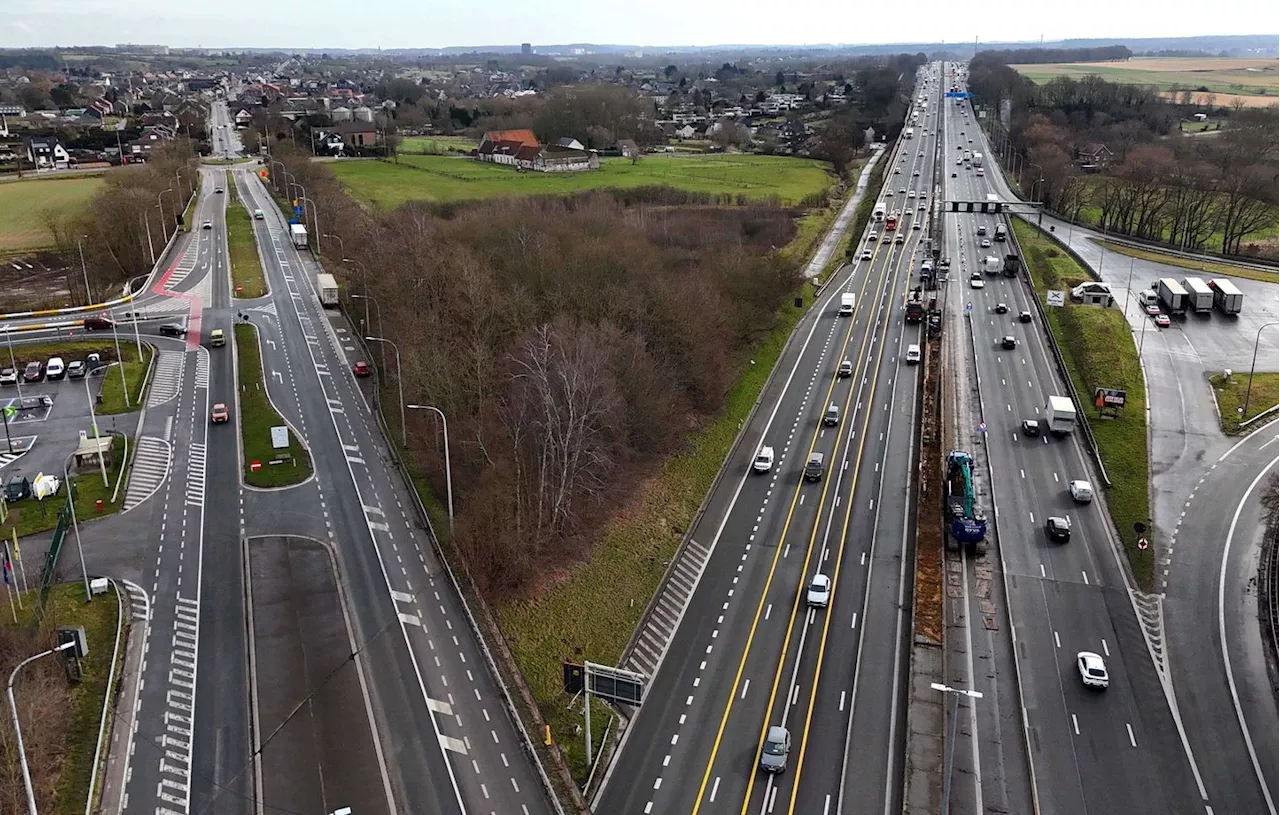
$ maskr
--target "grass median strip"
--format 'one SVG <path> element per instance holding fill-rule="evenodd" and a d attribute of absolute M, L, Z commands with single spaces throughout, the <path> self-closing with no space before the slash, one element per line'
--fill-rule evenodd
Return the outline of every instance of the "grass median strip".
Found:
<path fill-rule="evenodd" d="M 1136 521 L 1150 526 L 1149 483 L 1145 387 L 1131 330 L 1119 309 L 1068 304 L 1061 307 L 1044 307 L 1046 318 L 1065 360 L 1069 375 L 1098 445 L 1099 452 L 1112 485 L 1107 490 L 1107 505 L 1137 582 L 1145 591 L 1152 588 L 1154 576 L 1154 548 L 1137 549 Z M 1043 304 L 1046 290 L 1069 289 L 1076 281 L 1090 279 L 1086 271 L 1070 255 L 1019 218 L 1012 221 L 1038 296 Z M 1113 418 L 1104 418 L 1091 408 L 1096 387 L 1123 389 L 1127 395 L 1126 406 Z"/>
<path fill-rule="evenodd" d="M 196 173 L 195 178 L 195 186 L 194 191 L 184 211 L 183 218 L 182 227 L 184 231 L 189 231 L 193 228 L 192 219 L 194 216 L 194 212 L 199 200 L 203 179 L 203 173 Z"/>
<path fill-rule="evenodd" d="M 127 343 L 121 337 L 121 352 L 124 375 L 123 381 L 120 372 L 120 366 L 113 366 L 102 374 L 103 378 L 101 391 L 102 401 L 95 409 L 101 415 L 111 415 L 131 412 L 139 410 L 143 398 L 147 372 L 155 352 L 154 347 L 149 344 L 142 344 L 142 357 L 138 358 L 137 345 L 131 342 Z M 129 387 L 128 405 L 125 400 L 125 381 Z"/>
<path fill-rule="evenodd" d="M 226 210 L 226 222 L 229 256 L 232 274 L 233 297 L 249 299 L 265 296 L 268 292 L 258 251 L 252 215 L 239 199 L 231 172 L 227 170 L 227 188 L 231 197 Z"/>
<path fill-rule="evenodd" d="M 1205 274 L 1238 277 L 1272 283 L 1276 283 L 1280 276 L 1274 271 L 1270 272 L 1263 270 L 1222 261 L 1204 261 L 1156 250 L 1146 250 L 1115 242 L 1091 238 L 1094 243 L 1103 245 L 1107 250 L 1138 259 L 1159 263 Z"/>
<path fill-rule="evenodd" d="M 124 477 L 126 469 L 124 436 L 114 436 L 112 464 L 106 468 L 108 484 L 104 485 L 100 466 L 87 466 L 74 471 L 80 473 L 71 475 L 75 491 L 75 509 L 77 522 L 82 524 L 117 512 L 122 508 L 124 498 L 123 486 L 118 492 L 116 502 L 111 501 L 118 481 Z M 41 502 L 32 497 L 8 505 L 6 518 L 0 525 L 0 538 L 11 539 L 15 527 L 19 538 L 53 529 L 56 524 L 58 511 L 64 506 L 67 488 L 64 484 L 58 495 Z M 61 469 L 43 471 L 60 479 L 63 475 Z M 97 501 L 102 501 L 102 510 L 97 509 Z M 37 473 L 31 471 L 28 476 L 34 479 Z"/>
<path fill-rule="evenodd" d="M 1210 381 L 1218 406 L 1223 431 L 1231 436 L 1241 432 L 1240 423 L 1257 416 L 1280 403 L 1280 372 L 1254 372 L 1251 385 L 1249 373 L 1233 372 L 1229 381 L 1220 374 L 1211 376 Z M 1246 389 L 1250 392 L 1247 415 L 1242 414 L 1240 409 L 1244 407 Z M 1251 424 L 1248 429 L 1254 429 L 1264 422 Z"/>
<path fill-rule="evenodd" d="M 256 329 L 251 324 L 236 324 L 235 329 L 239 390 L 238 416 L 232 415 L 232 421 L 238 420 L 242 437 L 244 456 L 244 479 L 247 484 L 258 487 L 278 487 L 300 483 L 311 475 L 312 470 L 309 452 L 294 435 L 292 428 L 288 429 L 289 444 L 287 449 L 273 448 L 271 427 L 286 426 L 283 419 L 269 400 Z M 227 409 L 234 413 L 237 407 L 229 404 Z M 253 462 L 259 462 L 259 469 L 253 470 Z"/>

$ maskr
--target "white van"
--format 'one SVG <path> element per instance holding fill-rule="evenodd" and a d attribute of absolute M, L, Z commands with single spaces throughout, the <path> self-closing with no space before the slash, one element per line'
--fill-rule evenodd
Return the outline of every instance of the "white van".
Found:
<path fill-rule="evenodd" d="M 906 354 L 906 362 L 909 364 L 918 364 L 921 360 L 921 347 L 917 344 L 910 344 L 907 349 Z"/>
<path fill-rule="evenodd" d="M 63 378 L 65 374 L 65 365 L 63 359 L 55 356 L 49 359 L 46 365 L 46 378 L 49 380 L 58 380 Z"/>

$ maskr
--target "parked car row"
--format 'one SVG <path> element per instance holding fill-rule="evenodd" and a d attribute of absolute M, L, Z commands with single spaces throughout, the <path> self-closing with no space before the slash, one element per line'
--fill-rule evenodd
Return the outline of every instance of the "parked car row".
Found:
<path fill-rule="evenodd" d="M 21 370 L 11 367 L 0 368 L 0 385 L 16 385 L 20 380 L 25 383 L 37 383 L 41 381 L 57 381 L 64 378 L 79 379 L 101 364 L 100 354 L 89 354 L 86 360 L 73 360 L 69 363 L 57 356 L 51 357 L 47 361 L 33 360 L 26 363 Z"/>

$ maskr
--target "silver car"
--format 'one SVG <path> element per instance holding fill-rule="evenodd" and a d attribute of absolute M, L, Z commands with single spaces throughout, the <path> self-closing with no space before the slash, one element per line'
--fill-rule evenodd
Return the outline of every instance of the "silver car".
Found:
<path fill-rule="evenodd" d="M 771 726 L 767 733 L 760 759 L 760 768 L 766 772 L 777 774 L 785 771 L 791 743 L 789 731 L 784 726 Z"/>

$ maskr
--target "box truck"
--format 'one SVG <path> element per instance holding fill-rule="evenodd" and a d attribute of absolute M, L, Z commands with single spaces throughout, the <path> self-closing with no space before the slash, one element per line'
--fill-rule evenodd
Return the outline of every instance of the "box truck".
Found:
<path fill-rule="evenodd" d="M 326 273 L 319 273 L 316 279 L 319 298 L 322 305 L 327 308 L 336 307 L 339 302 L 339 296 L 338 285 L 333 275 Z"/>
<path fill-rule="evenodd" d="M 1233 316 L 1238 314 L 1242 311 L 1243 294 L 1230 279 L 1223 278 L 1209 280 L 1209 285 L 1213 292 L 1213 298 L 1214 306 L 1224 314 Z"/>
<path fill-rule="evenodd" d="M 841 316 L 850 316 L 854 313 L 855 301 L 855 294 L 850 292 L 841 293 L 841 299 L 838 314 Z"/>
<path fill-rule="evenodd" d="M 1072 400 L 1068 397 L 1054 395 L 1049 397 L 1047 408 L 1048 424 L 1049 431 L 1056 435 L 1065 435 L 1073 432 L 1077 422 L 1077 414 Z"/>
<path fill-rule="evenodd" d="M 1213 307 L 1213 291 L 1202 279 L 1195 277 L 1188 277 L 1181 282 L 1188 293 L 1187 303 L 1190 310 L 1196 313 L 1209 313 Z"/>
<path fill-rule="evenodd" d="M 1171 314 L 1181 315 L 1186 313 L 1188 293 L 1177 280 L 1172 278 L 1163 278 L 1152 284 L 1152 288 L 1157 294 L 1166 311 Z"/>
<path fill-rule="evenodd" d="M 1003 273 L 1004 268 L 1004 263 L 1001 258 L 990 255 L 983 258 L 982 265 L 984 273 L 991 275 Z"/>
<path fill-rule="evenodd" d="M 297 248 L 303 249 L 308 247 L 308 237 L 306 227 L 300 224 L 290 224 L 290 230 L 291 242 Z"/>

